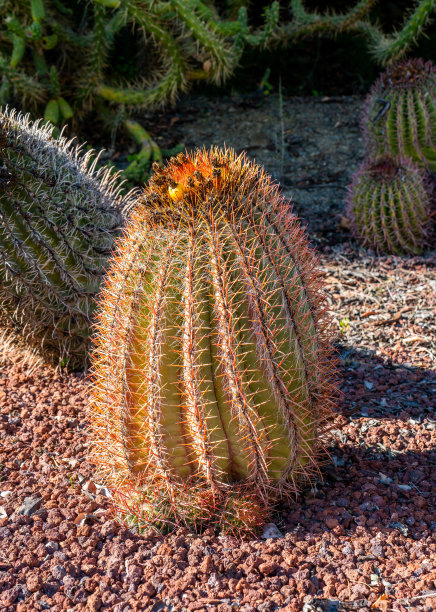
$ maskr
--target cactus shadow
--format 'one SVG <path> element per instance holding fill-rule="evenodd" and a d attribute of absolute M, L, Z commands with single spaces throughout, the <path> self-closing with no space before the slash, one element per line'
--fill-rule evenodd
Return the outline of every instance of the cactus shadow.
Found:
<path fill-rule="evenodd" d="M 375 351 L 365 350 L 359 350 L 344 344 L 337 346 L 340 360 L 339 368 L 341 396 L 337 410 L 347 416 L 393 419 L 423 418 L 427 415 L 434 414 L 435 406 L 434 397 L 436 381 L 436 371 L 409 364 L 395 362 L 378 356 Z"/>
<path fill-rule="evenodd" d="M 330 458 L 321 469 L 322 478 L 303 491 L 296 503 L 280 509 L 280 527 L 288 532 L 298 530 L 303 537 L 331 530 L 341 536 L 363 534 L 371 540 L 376 533 L 397 531 L 405 537 L 420 541 L 436 530 L 436 502 L 434 495 L 436 484 L 436 445 L 434 441 L 436 429 L 435 398 L 436 373 L 431 370 L 382 359 L 370 351 L 359 351 L 346 346 L 339 346 L 342 397 L 338 409 L 338 428 L 332 431 L 332 439 L 328 450 Z"/>

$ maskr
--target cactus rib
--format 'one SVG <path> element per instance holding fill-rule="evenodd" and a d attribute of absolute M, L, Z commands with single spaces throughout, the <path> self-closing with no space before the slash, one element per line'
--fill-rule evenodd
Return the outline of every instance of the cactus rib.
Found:
<path fill-rule="evenodd" d="M 371 157 L 383 156 L 388 154 L 394 157 L 398 156 L 412 159 L 417 163 L 431 171 L 436 171 L 436 67 L 429 61 L 424 63 L 421 59 L 412 59 L 389 67 L 377 80 L 367 98 L 362 118 L 362 125 L 367 154 Z"/>

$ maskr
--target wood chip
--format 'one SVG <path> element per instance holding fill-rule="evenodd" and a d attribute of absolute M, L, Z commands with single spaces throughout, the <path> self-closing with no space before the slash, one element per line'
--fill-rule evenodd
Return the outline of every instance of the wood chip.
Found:
<path fill-rule="evenodd" d="M 385 320 L 379 321 L 375 321 L 373 324 L 378 326 L 381 325 L 391 324 L 396 322 L 400 320 L 404 313 L 412 310 L 414 308 L 410 307 L 405 307 L 399 311 L 394 314 L 391 318 Z"/>

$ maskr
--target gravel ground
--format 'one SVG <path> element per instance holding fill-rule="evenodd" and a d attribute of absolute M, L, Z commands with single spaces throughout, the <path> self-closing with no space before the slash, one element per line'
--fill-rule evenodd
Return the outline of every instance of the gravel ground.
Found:
<path fill-rule="evenodd" d="M 199 537 L 182 529 L 164 537 L 151 531 L 139 536 L 113 521 L 106 490 L 93 481 L 92 468 L 84 458 L 87 442 L 84 431 L 87 382 L 83 375 L 62 375 L 45 367 L 28 368 L 21 357 L 5 352 L 0 373 L 0 610 L 44 610 L 205 610 L 212 612 L 290 610 L 382 610 L 434 610 L 436 601 L 436 537 L 435 494 L 436 480 L 436 418 L 434 410 L 434 387 L 436 383 L 431 352 L 435 326 L 431 300 L 436 259 L 431 257 L 410 259 L 363 257 L 349 247 L 337 247 L 322 255 L 321 263 L 340 335 L 343 399 L 339 409 L 329 451 L 331 458 L 323 468 L 324 481 L 303 492 L 295 506 L 281 507 L 272 519 L 280 532 L 277 538 L 261 538 L 243 542 L 207 531 Z"/>
<path fill-rule="evenodd" d="M 374 257 L 353 247 L 341 222 L 345 188 L 362 155 L 358 126 L 360 98 L 285 100 L 281 112 L 277 96 L 269 100 L 240 98 L 225 101 L 188 99 L 175 112 L 157 115 L 156 130 L 172 125 L 172 145 L 182 140 L 189 146 L 226 142 L 239 150 L 244 148 L 280 180 L 321 251 L 320 263 L 338 332 L 343 394 L 321 480 L 302 493 L 294 505 L 280 507 L 262 537 L 243 542 L 208 531 L 199 536 L 182 529 L 164 537 L 151 530 L 141 536 L 120 526 L 111 515 L 108 491 L 93 479 L 93 467 L 86 460 L 86 379 L 83 375 L 59 373 L 20 352 L 0 337 L 0 610 L 5 612 L 43 610 L 183 611 L 198 610 L 213 612 L 285 610 L 311 612 L 435 610 L 436 606 L 436 433 L 434 352 L 436 335 L 435 314 L 435 253 L 421 258 Z"/>

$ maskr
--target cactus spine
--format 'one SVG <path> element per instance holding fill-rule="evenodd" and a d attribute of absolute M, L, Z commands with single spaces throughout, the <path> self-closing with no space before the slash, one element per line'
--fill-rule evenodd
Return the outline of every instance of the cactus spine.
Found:
<path fill-rule="evenodd" d="M 1 323 L 21 333 L 32 344 L 41 344 L 47 354 L 59 356 L 60 361 L 74 368 L 84 366 L 91 318 L 95 297 L 98 292 L 104 265 L 122 221 L 121 209 L 129 200 L 120 196 L 120 180 L 108 169 L 96 169 L 97 160 L 91 151 L 86 154 L 62 137 L 57 139 L 52 138 L 53 126 L 41 127 L 40 122 L 31 123 L 26 117 L 8 111 L 0 113 L 0 300 L 2 307 Z"/>
<path fill-rule="evenodd" d="M 431 215 L 432 197 L 431 186 L 423 170 L 409 160 L 394 160 L 388 156 L 377 160 L 364 162 L 355 176 L 348 193 L 347 208 L 353 231 L 364 245 L 380 252 L 395 254 L 420 254 L 429 242 Z"/>
<path fill-rule="evenodd" d="M 230 151 L 212 150 L 174 157 L 165 169 L 157 168 L 132 214 L 105 281 L 97 319 L 97 336 L 92 361 L 93 379 L 91 425 L 94 440 L 92 458 L 100 466 L 125 515 L 138 522 L 203 520 L 205 504 L 209 521 L 219 521 L 219 516 L 236 514 L 235 525 L 248 522 L 248 516 L 259 517 L 272 500 L 294 494 L 301 479 L 307 478 L 316 468 L 316 459 L 334 400 L 333 365 L 320 283 L 314 268 L 316 261 L 290 208 L 263 170 Z"/>
<path fill-rule="evenodd" d="M 432 171 L 436 171 L 436 68 L 430 61 L 425 63 L 420 59 L 412 59 L 398 64 L 387 69 L 374 85 L 367 99 L 362 122 L 367 151 L 371 157 L 389 154 L 393 157 L 399 156 L 412 159 Z"/>

